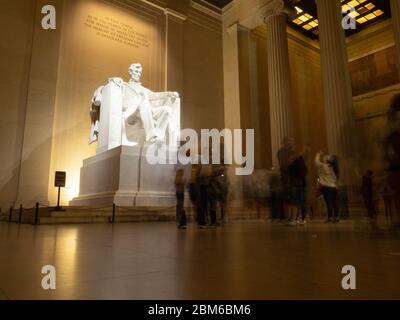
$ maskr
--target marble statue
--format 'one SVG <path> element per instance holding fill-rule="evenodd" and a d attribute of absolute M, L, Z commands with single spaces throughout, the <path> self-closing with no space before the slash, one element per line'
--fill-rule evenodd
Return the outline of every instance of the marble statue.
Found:
<path fill-rule="evenodd" d="M 156 93 L 144 87 L 140 82 L 143 70 L 142 65 L 136 62 L 129 67 L 130 80 L 127 82 L 120 78 L 113 78 L 109 79 L 108 84 L 97 89 L 93 95 L 91 111 L 90 110 L 91 119 L 90 144 L 98 142 L 98 153 L 106 151 L 121 146 L 133 146 L 149 144 L 167 144 L 175 146 L 178 144 L 180 128 L 180 98 L 178 92 L 164 92 Z"/>
<path fill-rule="evenodd" d="M 109 206 L 114 205 L 128 207 L 169 207 L 175 205 L 175 165 L 167 163 L 167 156 L 176 153 L 180 138 L 180 101 L 179 94 L 174 92 L 164 92 L 156 93 L 144 87 L 140 81 L 143 70 L 142 65 L 137 63 L 131 65 L 129 69 L 130 79 L 127 83 L 121 78 L 114 77 L 109 79 L 107 84 L 98 88 L 94 93 L 90 113 L 91 119 L 90 144 L 97 142 L 97 153 L 84 161 L 80 173 L 80 186 L 79 195 L 70 202 L 70 206 Z M 163 153 L 163 149 L 170 152 Z"/>

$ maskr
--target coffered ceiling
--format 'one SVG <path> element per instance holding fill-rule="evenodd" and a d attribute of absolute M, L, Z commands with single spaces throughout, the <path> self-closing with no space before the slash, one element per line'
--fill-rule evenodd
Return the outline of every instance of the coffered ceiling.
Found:
<path fill-rule="evenodd" d="M 349 36 L 362 30 L 373 24 L 388 18 L 391 16 L 389 0 L 335 0 L 337 1 L 341 1 L 343 12 L 343 14 L 348 14 L 356 20 L 356 29 L 346 31 L 346 35 Z M 294 7 L 297 12 L 297 16 L 291 21 L 289 23 L 293 28 L 298 30 L 310 38 L 317 39 L 319 34 L 318 25 L 318 20 L 316 2 L 315 0 L 299 0 Z M 221 9 L 234 0 L 203 0 Z"/>
<path fill-rule="evenodd" d="M 345 34 L 349 36 L 360 31 L 373 24 L 390 17 L 390 5 L 389 0 L 341 0 L 343 15 L 348 15 L 356 20 L 356 29 L 348 29 Z M 318 28 L 319 23 L 318 22 L 317 8 L 315 0 L 301 0 L 296 4 L 295 8 L 297 12 L 297 16 L 290 22 L 291 26 L 300 31 L 310 38 L 318 38 L 319 31 Z"/>

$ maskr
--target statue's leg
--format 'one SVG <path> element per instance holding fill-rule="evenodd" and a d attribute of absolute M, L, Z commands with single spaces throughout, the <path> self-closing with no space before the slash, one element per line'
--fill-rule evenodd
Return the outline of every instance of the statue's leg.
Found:
<path fill-rule="evenodd" d="M 166 135 L 166 131 L 170 122 L 171 114 L 172 114 L 172 110 L 171 108 L 167 106 L 162 106 L 164 107 L 160 107 L 153 109 L 153 118 L 155 119 L 157 123 L 156 128 L 159 134 L 160 135 L 156 138 L 159 140 L 164 140 Z"/>
<path fill-rule="evenodd" d="M 171 108 L 171 112 L 172 112 L 171 116 L 169 119 L 170 141 L 171 145 L 174 146 L 178 146 L 178 145 L 180 141 L 180 117 L 179 113 L 180 109 L 180 102 L 175 101 Z"/>
<path fill-rule="evenodd" d="M 144 128 L 146 136 L 146 141 L 149 141 L 155 138 L 157 138 L 158 134 L 157 129 L 156 131 L 155 123 L 152 112 L 152 108 L 150 104 L 147 100 L 143 100 L 139 106 L 140 115 Z"/>

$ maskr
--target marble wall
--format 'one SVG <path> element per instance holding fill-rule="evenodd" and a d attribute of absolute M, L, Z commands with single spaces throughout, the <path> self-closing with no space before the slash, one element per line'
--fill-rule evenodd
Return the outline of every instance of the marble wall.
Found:
<path fill-rule="evenodd" d="M 19 167 L 21 162 L 21 148 L 23 139 L 24 129 L 25 113 L 27 101 L 27 93 L 32 46 L 33 24 L 35 16 L 35 0 L 17 0 L 12 2 L 3 0 L 2 5 L 0 24 L 0 50 L 1 54 L 0 65 L 0 108 L 1 112 L 0 123 L 0 152 L 1 156 L 0 177 L 0 205 L 3 209 L 11 204 L 17 196 L 19 171 Z"/>
<path fill-rule="evenodd" d="M 2 156 L 0 174 L 0 206 L 5 209 L 18 199 L 23 197 L 35 199 L 41 202 L 47 200 L 49 152 L 51 147 L 52 113 L 50 109 L 54 109 L 54 102 L 58 51 L 58 44 L 59 32 L 55 31 L 44 33 L 40 26 L 41 19 L 40 12 L 44 2 L 39 0 L 19 0 L 11 2 L 3 1 L 0 16 L 1 50 L 0 69 L 1 67 L 0 92 L 1 132 L 0 148 Z"/>

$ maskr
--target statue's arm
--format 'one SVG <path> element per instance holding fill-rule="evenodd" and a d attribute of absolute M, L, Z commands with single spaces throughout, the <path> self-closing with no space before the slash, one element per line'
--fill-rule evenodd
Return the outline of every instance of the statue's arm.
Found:
<path fill-rule="evenodd" d="M 104 86 L 100 86 L 95 92 L 92 98 L 92 104 L 90 109 L 91 127 L 90 133 L 89 144 L 91 144 L 97 141 L 98 139 L 99 132 L 100 110 L 102 102 L 102 92 L 104 88 Z"/>
<path fill-rule="evenodd" d="M 93 108 L 94 107 L 100 107 L 102 102 L 102 93 L 104 86 L 100 86 L 95 92 L 92 99 L 92 110 Z"/>
<path fill-rule="evenodd" d="M 158 100 L 170 98 L 174 99 L 178 99 L 179 97 L 179 93 L 175 92 L 154 92 L 148 89 L 146 89 L 146 93 L 150 100 Z"/>

